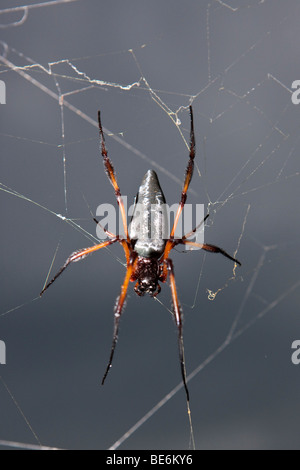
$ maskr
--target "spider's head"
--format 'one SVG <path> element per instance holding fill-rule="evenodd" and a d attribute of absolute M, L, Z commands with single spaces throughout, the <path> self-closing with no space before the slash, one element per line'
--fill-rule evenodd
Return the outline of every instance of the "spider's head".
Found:
<path fill-rule="evenodd" d="M 135 292 L 140 296 L 144 296 L 147 293 L 152 296 L 156 296 L 159 292 L 159 288 L 157 280 L 149 277 L 146 277 L 139 280 L 138 283 L 135 288 Z"/>
<path fill-rule="evenodd" d="M 137 266 L 135 272 L 135 278 L 137 282 L 135 286 L 135 291 L 139 296 L 143 296 L 148 293 L 151 296 L 156 296 L 160 291 L 160 287 L 158 282 L 160 273 L 158 259 L 153 257 L 149 258 L 139 256 Z"/>

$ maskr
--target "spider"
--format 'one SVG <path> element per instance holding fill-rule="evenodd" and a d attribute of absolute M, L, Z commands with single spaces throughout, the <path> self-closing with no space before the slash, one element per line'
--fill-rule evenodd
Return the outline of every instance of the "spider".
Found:
<path fill-rule="evenodd" d="M 152 170 L 148 170 L 139 189 L 136 200 L 139 204 L 140 220 L 144 220 L 142 224 L 137 222 L 137 213 L 134 209 L 131 224 L 130 236 L 128 230 L 125 209 L 115 171 L 107 152 L 101 120 L 100 111 L 98 111 L 98 123 L 102 157 L 106 174 L 114 189 L 116 198 L 120 209 L 125 236 L 116 235 L 103 228 L 109 239 L 86 249 L 82 249 L 71 254 L 64 264 L 50 282 L 41 290 L 40 297 L 46 291 L 71 263 L 81 260 L 88 255 L 117 242 L 121 244 L 124 250 L 127 267 L 124 281 L 121 288 L 121 292 L 116 301 L 114 312 L 114 327 L 112 345 L 108 363 L 102 381 L 102 386 L 111 367 L 117 342 L 120 318 L 124 310 L 129 283 L 135 282 L 134 289 L 137 295 L 144 296 L 146 293 L 155 298 L 161 291 L 160 283 L 165 283 L 169 277 L 173 308 L 173 313 L 177 328 L 180 365 L 182 379 L 188 402 L 189 394 L 186 378 L 184 357 L 182 327 L 182 312 L 176 287 L 173 263 L 169 256 L 172 249 L 179 245 L 187 245 L 199 248 L 209 252 L 219 253 L 241 266 L 239 261 L 217 246 L 208 244 L 201 244 L 188 240 L 197 230 L 199 226 L 181 238 L 175 238 L 175 231 L 187 198 L 187 192 L 193 175 L 195 152 L 195 139 L 192 107 L 190 105 L 190 146 L 189 157 L 179 206 L 175 215 L 173 227 L 168 238 L 164 239 L 162 234 L 167 226 L 167 220 L 160 209 L 166 201 L 156 173 Z M 158 208 L 156 213 L 151 213 L 150 208 L 151 204 Z M 155 229 L 149 234 L 149 223 L 150 217 L 152 222 L 151 227 Z M 207 215 L 202 223 L 207 219 Z"/>

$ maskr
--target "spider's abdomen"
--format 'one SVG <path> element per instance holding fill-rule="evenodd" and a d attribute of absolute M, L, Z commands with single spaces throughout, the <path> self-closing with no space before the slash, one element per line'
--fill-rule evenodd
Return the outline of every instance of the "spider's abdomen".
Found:
<path fill-rule="evenodd" d="M 152 170 L 148 170 L 143 179 L 137 195 L 134 210 L 129 228 L 129 234 L 134 246 L 134 249 L 138 255 L 146 258 L 155 257 L 160 257 L 164 251 L 165 245 L 169 235 L 168 224 L 168 216 L 165 198 L 163 193 L 156 173 Z"/>

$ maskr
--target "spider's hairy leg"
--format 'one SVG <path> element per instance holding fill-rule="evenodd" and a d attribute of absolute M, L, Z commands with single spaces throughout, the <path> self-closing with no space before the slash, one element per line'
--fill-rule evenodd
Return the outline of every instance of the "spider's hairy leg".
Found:
<path fill-rule="evenodd" d="M 130 280 L 135 271 L 137 263 L 137 256 L 131 256 L 130 262 L 129 262 L 123 284 L 121 288 L 121 293 L 117 300 L 116 305 L 114 311 L 114 325 L 113 338 L 109 360 L 107 367 L 102 380 L 102 385 L 104 384 L 105 380 L 110 369 L 112 365 L 113 358 L 116 345 L 118 339 L 119 321 L 125 305 L 125 301 Z"/>
<path fill-rule="evenodd" d="M 88 248 L 83 249 L 75 252 L 71 254 L 68 258 L 65 263 L 56 274 L 51 281 L 50 280 L 42 290 L 40 294 L 41 297 L 44 293 L 73 261 L 74 262 L 75 262 L 80 260 L 92 253 L 99 250 L 116 242 L 117 241 L 119 241 L 117 237 L 113 239 L 111 239 L 106 241 Z"/>
<path fill-rule="evenodd" d="M 160 278 L 161 281 L 164 282 L 166 281 L 168 273 L 168 264 L 165 262 L 168 260 L 170 252 L 178 243 L 178 240 L 176 239 L 168 239 L 165 248 L 161 261 L 162 266 L 161 268 L 162 272 Z"/>
<path fill-rule="evenodd" d="M 190 113 L 190 119 L 191 123 L 190 132 L 190 149 L 188 165 L 187 164 L 185 179 L 181 195 L 181 200 L 174 220 L 174 224 L 169 238 L 173 238 L 175 233 L 178 222 L 187 198 L 187 193 L 193 174 L 194 167 L 195 149 L 195 137 L 194 133 L 193 114 L 192 106 L 189 107 Z"/>
<path fill-rule="evenodd" d="M 94 217 L 93 218 L 94 222 L 98 225 L 100 226 L 100 227 L 105 233 L 109 238 L 113 238 L 118 237 L 115 234 L 109 231 Z"/>
<path fill-rule="evenodd" d="M 179 244 L 184 244 L 186 239 L 190 237 L 196 233 L 199 228 L 203 225 L 209 216 L 209 214 L 207 214 L 200 224 L 199 224 L 192 230 L 188 233 L 181 238 L 183 239 L 175 239 L 171 238 L 167 241 L 163 255 L 162 259 L 162 263 L 164 260 L 168 259 L 170 251 Z M 165 282 L 167 275 L 167 266 L 164 262 L 163 267 L 163 273 L 162 277 L 164 283 Z"/>
<path fill-rule="evenodd" d="M 200 224 L 199 224 L 192 230 L 183 236 L 182 239 L 183 240 L 187 239 L 196 233 L 198 230 L 205 222 L 209 216 L 209 214 L 207 214 L 201 222 Z"/>
<path fill-rule="evenodd" d="M 124 239 L 118 235 L 116 235 L 111 232 L 110 232 L 104 227 L 101 224 L 96 218 L 93 218 L 93 219 L 97 225 L 99 225 L 104 232 L 105 232 L 108 237 L 112 239 L 116 238 L 118 242 L 122 245 L 125 253 L 127 265 L 128 265 L 130 258 L 131 249 L 130 248 L 130 244 Z"/>
<path fill-rule="evenodd" d="M 181 371 L 182 379 L 186 394 L 187 402 L 189 402 L 189 393 L 186 380 L 186 375 L 184 355 L 183 337 L 182 330 L 182 311 L 179 300 L 175 281 L 175 277 L 173 264 L 172 260 L 169 258 L 164 261 L 164 262 L 167 267 L 169 273 L 171 293 L 172 295 L 173 310 L 176 323 L 178 331 L 178 339 L 179 355 Z"/>
<path fill-rule="evenodd" d="M 121 213 L 124 230 L 125 235 L 128 242 L 130 242 L 128 231 L 126 215 L 125 211 L 124 204 L 118 184 L 114 168 L 110 159 L 105 145 L 105 141 L 104 134 L 101 121 L 101 115 L 99 110 L 98 113 L 98 120 L 99 132 L 101 140 L 101 152 L 107 176 L 113 187 L 115 191 L 115 194 Z"/>
<path fill-rule="evenodd" d="M 202 249 L 206 251 L 215 253 L 219 253 L 226 257 L 240 266 L 241 266 L 241 262 L 227 253 L 226 251 L 219 247 L 214 245 L 197 243 L 183 239 L 179 241 L 179 243 L 196 247 Z"/>

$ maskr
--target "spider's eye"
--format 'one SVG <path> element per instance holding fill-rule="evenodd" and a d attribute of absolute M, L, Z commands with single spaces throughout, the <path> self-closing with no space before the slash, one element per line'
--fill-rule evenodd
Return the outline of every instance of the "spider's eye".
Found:
<path fill-rule="evenodd" d="M 153 279 L 145 278 L 141 280 L 139 284 L 139 292 L 142 293 L 151 293 L 155 292 L 156 288 L 156 284 L 151 280 Z"/>
<path fill-rule="evenodd" d="M 140 290 L 145 291 L 149 288 L 150 283 L 148 279 L 146 278 L 144 279 L 140 282 Z"/>

